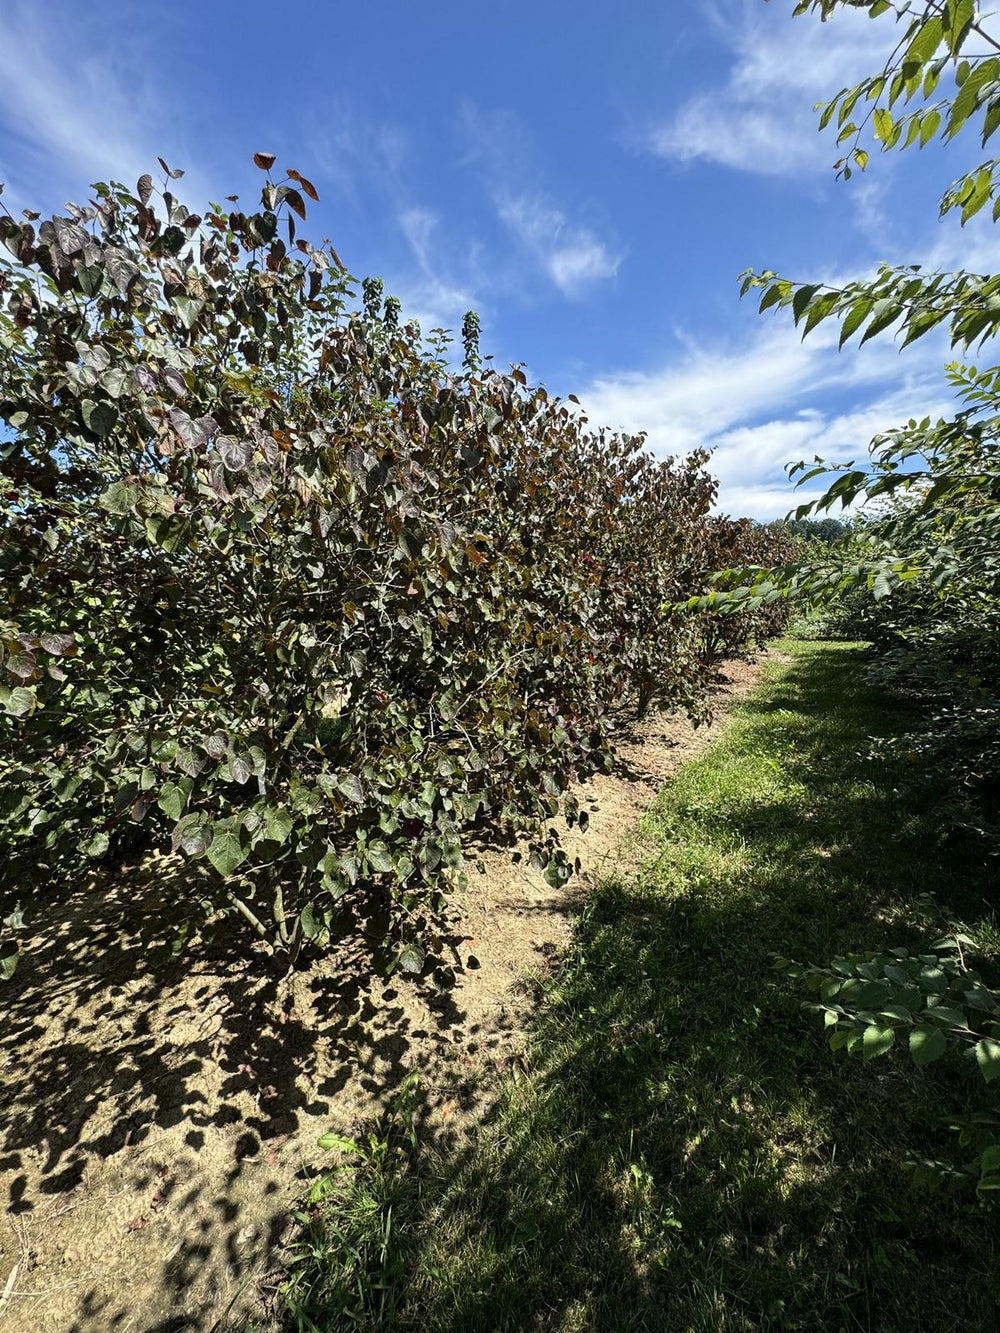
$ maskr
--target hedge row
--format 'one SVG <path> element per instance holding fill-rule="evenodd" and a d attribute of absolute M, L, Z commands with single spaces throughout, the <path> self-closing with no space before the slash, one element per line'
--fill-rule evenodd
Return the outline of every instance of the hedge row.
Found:
<path fill-rule="evenodd" d="M 0 827 L 7 846 L 5 970 L 16 962 L 16 927 L 82 874 L 152 848 L 172 850 L 203 868 L 172 912 L 180 926 L 231 927 L 233 914 L 292 954 L 365 924 L 406 970 L 423 969 L 444 893 L 460 870 L 469 833 L 486 825 L 496 838 L 530 837 L 533 857 L 554 883 L 570 876 L 552 819 L 582 820 L 571 784 L 609 766 L 617 710 L 698 706 L 715 661 L 777 628 L 773 609 L 721 619 L 669 609 L 704 588 L 713 567 L 780 560 L 775 533 L 709 516 L 716 490 L 703 453 L 663 463 L 644 453 L 641 439 L 591 429 L 579 408 L 479 361 L 474 318 L 466 320 L 465 366 L 455 370 L 443 339 L 428 344 L 370 281 L 360 306 L 335 251 L 296 236 L 312 185 L 295 171 L 276 183 L 268 155 L 257 155 L 267 176 L 259 212 L 215 205 L 194 216 L 172 194 L 175 171 L 126 187 L 97 184 L 93 202 L 44 221 L 0 217 L 0 379 L 8 438 L 2 447 Z"/>

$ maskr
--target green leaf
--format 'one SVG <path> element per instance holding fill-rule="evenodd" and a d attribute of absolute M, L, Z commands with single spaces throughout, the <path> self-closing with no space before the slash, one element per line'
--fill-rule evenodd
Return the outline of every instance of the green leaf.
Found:
<path fill-rule="evenodd" d="M 355 1141 L 347 1137 L 329 1131 L 317 1138 L 317 1145 L 323 1150 L 338 1150 L 345 1153 L 354 1154 L 360 1154 L 360 1149 Z"/>
<path fill-rule="evenodd" d="M 920 985 L 927 991 L 939 994 L 945 991 L 948 983 L 947 978 L 942 968 L 933 964 L 920 968 L 919 979 Z"/>
<path fill-rule="evenodd" d="M 190 331 L 194 326 L 201 311 L 204 307 L 204 301 L 185 295 L 179 295 L 172 298 L 172 303 L 179 316 L 184 327 Z"/>
<path fill-rule="evenodd" d="M 797 325 L 810 302 L 819 290 L 818 284 L 804 285 L 796 289 L 792 304 L 793 315 L 795 324 Z"/>
<path fill-rule="evenodd" d="M 1000 1145 L 993 1144 L 987 1147 L 980 1156 L 979 1163 L 980 1177 L 977 1187 L 977 1192 L 983 1192 L 1000 1190 Z"/>
<path fill-rule="evenodd" d="M 366 850 L 366 856 L 369 866 L 378 873 L 387 873 L 393 870 L 393 861 L 384 843 L 370 843 Z"/>
<path fill-rule="evenodd" d="M 857 331 L 872 312 L 873 301 L 870 296 L 863 296 L 860 301 L 856 301 L 849 310 L 843 324 L 840 329 L 840 348 L 844 345 L 852 334 Z"/>
<path fill-rule="evenodd" d="M 560 888 L 566 884 L 570 876 L 570 866 L 551 856 L 543 872 L 544 881 L 552 888 Z"/>
<path fill-rule="evenodd" d="M 976 1044 L 975 1053 L 980 1070 L 986 1082 L 989 1083 L 1000 1077 L 1000 1043 L 990 1038 L 984 1038 Z"/>
<path fill-rule="evenodd" d="M 889 146 L 895 129 L 895 124 L 890 111 L 885 108 L 876 108 L 872 118 L 874 131 L 877 138 L 882 141 L 884 145 Z"/>
<path fill-rule="evenodd" d="M 323 928 L 323 923 L 316 918 L 311 900 L 302 909 L 299 917 L 303 934 L 306 939 L 312 941 L 318 936 Z"/>
<path fill-rule="evenodd" d="M 262 828 L 268 839 L 283 844 L 292 831 L 294 822 L 292 812 L 283 806 L 266 806 L 262 812 Z"/>
<path fill-rule="evenodd" d="M 81 412 L 87 429 L 96 436 L 103 438 L 110 434 L 118 420 L 118 411 L 110 403 L 103 401 L 95 403 L 91 400 L 83 400 L 81 404 Z"/>
<path fill-rule="evenodd" d="M 964 997 L 967 1004 L 971 1007 L 981 1011 L 993 1014 L 997 1012 L 998 1006 L 995 995 L 985 987 L 978 984 L 964 991 Z"/>
<path fill-rule="evenodd" d="M 941 1028 L 930 1026 L 916 1026 L 911 1031 L 909 1041 L 910 1054 L 915 1064 L 923 1065 L 941 1057 L 947 1049 L 947 1040 Z"/>
<path fill-rule="evenodd" d="M 400 968 L 407 973 L 416 974 L 422 970 L 425 960 L 425 954 L 423 949 L 415 943 L 405 945 L 398 958 Z"/>
<path fill-rule="evenodd" d="M 773 305 L 777 303 L 782 295 L 781 285 L 777 283 L 773 283 L 764 293 L 758 307 L 758 313 L 762 313 Z"/>
<path fill-rule="evenodd" d="M 134 511 L 138 502 L 139 494 L 139 488 L 135 482 L 118 481 L 111 484 L 99 497 L 99 505 L 112 514 L 124 515 Z"/>
<path fill-rule="evenodd" d="M 966 1015 L 956 1008 L 948 1006 L 936 1006 L 928 1006 L 924 1012 L 929 1016 L 953 1027 L 966 1029 L 968 1025 Z"/>
<path fill-rule="evenodd" d="M 942 39 L 943 31 L 943 22 L 941 16 L 934 16 L 921 22 L 907 50 L 905 60 L 914 61 L 922 65 L 932 58 Z"/>
<path fill-rule="evenodd" d="M 172 782 L 167 782 L 162 786 L 158 800 L 158 806 L 167 816 L 175 822 L 179 821 L 183 813 L 187 798 L 186 794 L 181 787 Z"/>
<path fill-rule="evenodd" d="M 905 347 L 921 337 L 948 317 L 947 310 L 919 312 L 911 315 L 907 323 L 907 333 L 900 347 Z"/>
<path fill-rule="evenodd" d="M 895 322 L 903 312 L 902 307 L 887 298 L 875 302 L 872 313 L 872 318 L 865 331 L 859 345 L 862 345 L 874 336 L 883 331 Z"/>
<path fill-rule="evenodd" d="M 34 710 L 37 701 L 35 691 L 32 687 L 22 686 L 12 688 L 0 687 L 0 702 L 3 706 L 5 712 L 11 716 L 20 717 L 26 716 Z"/>
<path fill-rule="evenodd" d="M 998 63 L 994 60 L 987 60 L 980 63 L 965 79 L 951 105 L 945 131 L 946 140 L 954 137 L 959 131 L 976 108 L 982 90 L 988 85 L 995 83 Z"/>
<path fill-rule="evenodd" d="M 904 969 L 894 964 L 888 964 L 883 969 L 885 976 L 893 983 L 904 987 L 909 985 L 912 979 L 909 973 Z"/>
<path fill-rule="evenodd" d="M 364 804 L 365 800 L 364 790 L 359 777 L 353 773 L 340 776 L 337 781 L 337 788 L 352 801 L 357 804 Z"/>
<path fill-rule="evenodd" d="M 935 109 L 928 112 L 922 117 L 920 135 L 920 146 L 923 147 L 927 145 L 937 132 L 940 127 L 942 119 L 940 112 Z"/>
<path fill-rule="evenodd" d="M 229 768 L 233 780 L 241 785 L 249 781 L 254 772 L 253 757 L 246 753 L 241 753 L 231 757 L 229 761 Z"/>
<path fill-rule="evenodd" d="M 86 847 L 86 851 L 87 855 L 96 859 L 101 857 L 107 852 L 109 845 L 109 839 L 107 833 L 103 832 L 99 832 L 91 838 Z"/>
<path fill-rule="evenodd" d="M 152 515 L 146 518 L 144 526 L 147 536 L 152 543 L 168 553 L 173 553 L 188 544 L 191 536 L 191 526 L 186 520 L 176 515 Z"/>
<path fill-rule="evenodd" d="M 5 941 L 0 944 L 0 980 L 9 980 L 15 973 L 19 959 L 19 947 L 12 941 Z"/>
<path fill-rule="evenodd" d="M 888 1024 L 876 1022 L 865 1028 L 862 1037 L 862 1052 L 863 1058 L 866 1062 L 883 1054 L 889 1050 L 894 1040 L 894 1029 Z"/>
<path fill-rule="evenodd" d="M 218 828 L 207 852 L 208 859 L 223 879 L 229 878 L 246 858 L 247 850 L 243 844 L 243 831 L 240 825 Z"/>
<path fill-rule="evenodd" d="M 975 0 L 947 0 L 942 18 L 943 24 L 943 35 L 951 55 L 956 56 L 960 50 L 974 20 L 975 14 Z"/>

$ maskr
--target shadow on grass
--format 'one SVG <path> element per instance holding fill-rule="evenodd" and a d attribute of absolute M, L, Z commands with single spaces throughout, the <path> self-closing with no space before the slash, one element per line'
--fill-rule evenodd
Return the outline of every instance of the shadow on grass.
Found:
<path fill-rule="evenodd" d="M 530 1330 L 932 1330 L 1000 1327 L 997 1214 L 972 1199 L 925 1192 L 906 1169 L 908 1160 L 946 1155 L 955 1148 L 942 1123 L 989 1100 L 985 1088 L 952 1066 L 917 1070 L 895 1056 L 866 1066 L 829 1053 L 816 1017 L 801 1010 L 802 993 L 774 965 L 774 954 L 823 963 L 839 951 L 918 942 L 943 926 L 925 895 L 971 922 L 996 901 L 996 883 L 976 849 L 950 836 L 944 824 L 947 785 L 904 755 L 871 757 L 873 739 L 901 729 L 904 718 L 862 683 L 862 652 L 848 645 L 794 644 L 794 658 L 739 709 L 725 736 L 666 788 L 647 821 L 648 858 L 638 876 L 606 884 L 594 895 L 558 976 L 540 986 L 536 1029 L 519 1077 L 506 1079 L 495 1116 L 463 1154 L 443 1159 L 431 1150 L 394 1170 L 394 1276 L 362 1272 L 323 1243 L 338 1227 L 348 1249 L 357 1216 L 345 1198 L 316 1210 L 306 1230 L 314 1250 L 296 1294 L 303 1327 L 428 1329 L 443 1333 Z"/>

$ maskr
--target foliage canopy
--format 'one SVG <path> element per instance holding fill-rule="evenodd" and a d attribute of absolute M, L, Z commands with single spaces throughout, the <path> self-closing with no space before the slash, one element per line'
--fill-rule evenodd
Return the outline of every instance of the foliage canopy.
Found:
<path fill-rule="evenodd" d="M 445 889 L 460 875 L 468 831 L 486 823 L 501 840 L 528 836 L 535 861 L 555 883 L 571 874 L 551 819 L 582 820 L 570 784 L 608 766 L 615 709 L 698 705 L 713 660 L 701 623 L 662 607 L 702 588 L 719 548 L 705 454 L 657 463 L 635 438 L 591 430 L 578 409 L 481 360 L 475 314 L 464 321 L 465 367 L 453 368 L 443 334 L 428 345 L 375 278 L 364 281 L 361 304 L 335 250 L 298 234 L 316 187 L 297 170 L 276 176 L 272 154 L 255 155 L 264 177 L 259 207 L 242 211 L 234 197 L 195 215 L 174 194 L 179 171 L 96 185 L 91 201 L 52 218 L 0 216 L 0 418 L 8 430 L 2 452 L 0 659 L 0 822 L 7 845 L 8 933 L 43 911 L 47 895 L 153 848 L 190 860 L 190 893 L 171 909 L 179 928 L 227 930 L 238 917 L 287 956 L 363 925 L 389 964 L 419 973 L 440 950 L 434 931 Z M 751 614 L 727 635 L 726 651 L 738 651 L 764 624 Z M 7 938 L 4 969 L 14 968 L 17 941 Z M 730 532 L 724 564 L 743 550 Z"/>

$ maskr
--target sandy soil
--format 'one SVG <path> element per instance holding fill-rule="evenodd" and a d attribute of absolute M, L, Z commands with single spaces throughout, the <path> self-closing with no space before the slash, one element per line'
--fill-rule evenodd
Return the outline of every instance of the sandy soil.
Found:
<path fill-rule="evenodd" d="M 488 1100 L 493 1078 L 519 1050 L 529 1009 L 524 973 L 549 965 L 563 947 L 586 885 L 622 858 L 622 839 L 679 763 L 705 746 L 714 732 L 671 717 L 654 717 L 621 738 L 618 771 L 580 789 L 590 811 L 589 832 L 567 831 L 563 842 L 584 868 L 569 889 L 555 890 L 503 852 L 488 851 L 455 905 L 464 969 L 454 990 L 439 998 L 411 983 L 386 984 L 364 974 L 360 953 L 346 946 L 287 982 L 252 970 L 243 955 L 192 950 L 168 966 L 150 967 L 140 931 L 170 887 L 169 864 L 112 894 L 82 891 L 60 907 L 5 993 L 0 1048 L 0 1170 L 9 1205 L 0 1229 L 0 1333 L 158 1333 L 210 1329 L 232 1298 L 251 1300 L 256 1276 L 268 1272 L 291 1207 L 324 1157 L 315 1140 L 330 1127 L 346 1133 L 384 1107 L 405 1075 L 419 1070 L 426 1132 L 446 1135 Z M 749 690 L 761 668 L 728 663 L 718 705 Z"/>

